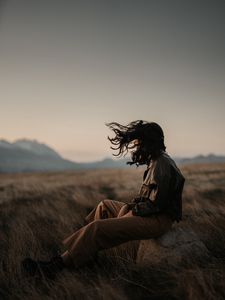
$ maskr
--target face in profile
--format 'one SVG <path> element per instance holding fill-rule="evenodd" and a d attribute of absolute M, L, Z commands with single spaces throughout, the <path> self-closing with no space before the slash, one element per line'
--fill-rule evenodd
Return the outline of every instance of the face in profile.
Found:
<path fill-rule="evenodd" d="M 138 163 L 138 165 L 148 164 L 149 163 L 148 158 L 149 160 L 149 153 L 146 148 L 144 144 L 141 140 L 135 139 L 137 140 L 132 141 L 132 146 L 133 151 L 131 151 L 131 156 L 132 160 L 134 163 Z"/>

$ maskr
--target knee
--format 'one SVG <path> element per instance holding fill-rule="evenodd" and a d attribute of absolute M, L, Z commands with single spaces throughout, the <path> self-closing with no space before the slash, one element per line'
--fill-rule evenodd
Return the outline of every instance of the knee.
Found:
<path fill-rule="evenodd" d="M 110 204 L 114 201 L 109 199 L 105 199 L 101 201 L 100 204 L 104 206 L 110 205 Z"/>
<path fill-rule="evenodd" d="M 103 200 L 99 202 L 97 206 L 97 207 L 101 207 L 104 206 L 104 201 L 106 200 Z"/>
<path fill-rule="evenodd" d="M 106 208 L 107 206 L 107 204 L 109 204 L 111 200 L 107 199 L 103 199 L 105 200 L 100 201 L 98 205 L 97 204 L 98 208 L 102 207 L 100 208 Z"/>

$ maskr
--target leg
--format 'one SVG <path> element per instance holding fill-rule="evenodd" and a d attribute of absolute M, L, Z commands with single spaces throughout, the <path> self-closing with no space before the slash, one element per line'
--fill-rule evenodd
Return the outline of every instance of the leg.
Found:
<path fill-rule="evenodd" d="M 100 202 L 85 218 L 85 222 L 84 226 L 94 221 L 94 220 L 111 218 L 115 218 L 115 217 L 124 215 L 128 211 L 126 203 L 118 201 L 106 199 Z M 62 255 L 64 262 L 67 266 L 71 266 L 72 263 L 71 258 L 68 251 L 65 251 Z M 82 225 L 78 230 L 83 227 Z"/>
<path fill-rule="evenodd" d="M 123 202 L 113 200 L 105 199 L 98 204 L 97 207 L 92 210 L 85 218 L 86 223 L 89 223 L 97 219 L 101 219 L 112 218 L 117 217 L 117 216 L 120 211 L 120 209 L 126 204 Z"/>
<path fill-rule="evenodd" d="M 126 204 L 123 206 L 122 207 L 119 212 L 117 217 L 121 217 L 125 215 L 130 211 L 130 206 L 129 208 L 128 204 Z"/>
<path fill-rule="evenodd" d="M 137 216 L 133 216 L 131 211 L 119 218 L 100 219 L 93 221 L 76 232 L 63 241 L 68 250 L 61 256 L 68 261 L 73 261 L 74 267 L 80 267 L 86 263 L 96 255 L 97 251 L 110 248 L 132 240 L 138 240 L 158 237 L 168 230 L 172 225 L 172 221 L 167 215 L 156 216 L 156 215 L 146 218 Z"/>
<path fill-rule="evenodd" d="M 53 258 L 49 261 L 36 261 L 30 258 L 27 258 L 22 261 L 22 266 L 25 271 L 34 276 L 36 274 L 43 275 L 51 279 L 55 278 L 56 273 L 60 271 L 64 268 L 72 265 L 78 268 L 86 263 L 93 258 L 94 258 L 99 250 L 108 249 L 130 241 L 134 241 L 158 237 L 170 229 L 173 223 L 172 219 L 168 216 L 164 214 L 151 216 L 152 217 L 145 217 L 133 216 L 131 211 L 121 217 L 116 218 L 100 219 L 96 220 L 85 226 L 63 241 L 68 250 L 63 254 Z M 132 246 L 136 252 L 137 248 Z M 130 253 L 130 248 L 128 248 L 128 249 Z"/>

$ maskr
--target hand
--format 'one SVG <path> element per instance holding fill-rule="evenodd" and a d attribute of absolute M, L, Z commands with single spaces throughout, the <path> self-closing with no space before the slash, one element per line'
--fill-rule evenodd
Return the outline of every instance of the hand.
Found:
<path fill-rule="evenodd" d="M 145 211 L 147 207 L 147 203 L 145 202 L 138 202 L 140 203 L 136 203 L 134 207 L 133 205 L 132 211 L 133 215 L 142 215 L 144 211 Z"/>
<path fill-rule="evenodd" d="M 157 207 L 156 207 L 151 203 L 148 201 L 144 202 L 140 202 L 135 205 L 132 209 L 132 214 L 136 216 L 141 216 L 143 217 L 148 216 L 152 214 L 157 213 L 159 211 Z"/>
<path fill-rule="evenodd" d="M 128 208 L 131 209 L 136 205 L 136 203 L 130 202 L 131 203 L 127 203 Z"/>
<path fill-rule="evenodd" d="M 137 203 L 141 202 L 142 200 L 142 198 L 138 197 L 136 197 L 132 199 L 131 202 L 132 203 L 136 204 Z"/>

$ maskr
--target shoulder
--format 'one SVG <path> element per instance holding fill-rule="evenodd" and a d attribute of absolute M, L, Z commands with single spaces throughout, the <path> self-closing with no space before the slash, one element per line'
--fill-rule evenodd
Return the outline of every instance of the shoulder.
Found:
<path fill-rule="evenodd" d="M 169 156 L 167 152 L 163 151 L 162 151 L 159 157 L 156 159 L 152 161 L 152 165 L 156 168 L 160 170 L 160 169 L 164 170 L 162 169 L 169 169 L 172 164 L 173 166 L 173 161 L 171 157 Z"/>
<path fill-rule="evenodd" d="M 170 168 L 171 172 L 177 177 L 178 177 L 182 180 L 185 181 L 185 179 L 179 168 L 176 163 L 167 152 L 163 151 L 159 158 L 158 162 L 160 166 L 164 165 L 164 168 Z"/>
<path fill-rule="evenodd" d="M 157 177 L 169 176 L 171 169 L 170 171 L 171 165 L 171 161 L 170 163 L 169 157 L 163 150 L 162 152 L 158 158 L 156 159 L 151 159 L 151 160 L 148 166 L 149 173 L 153 174 L 152 175 L 152 176 Z"/>
<path fill-rule="evenodd" d="M 149 165 L 149 168 L 153 170 L 153 172 L 159 176 L 166 176 L 174 174 L 181 175 L 179 176 L 183 177 L 180 170 L 173 159 L 171 157 L 167 152 L 163 151 L 162 151 L 160 155 L 157 159 L 151 161 Z"/>

